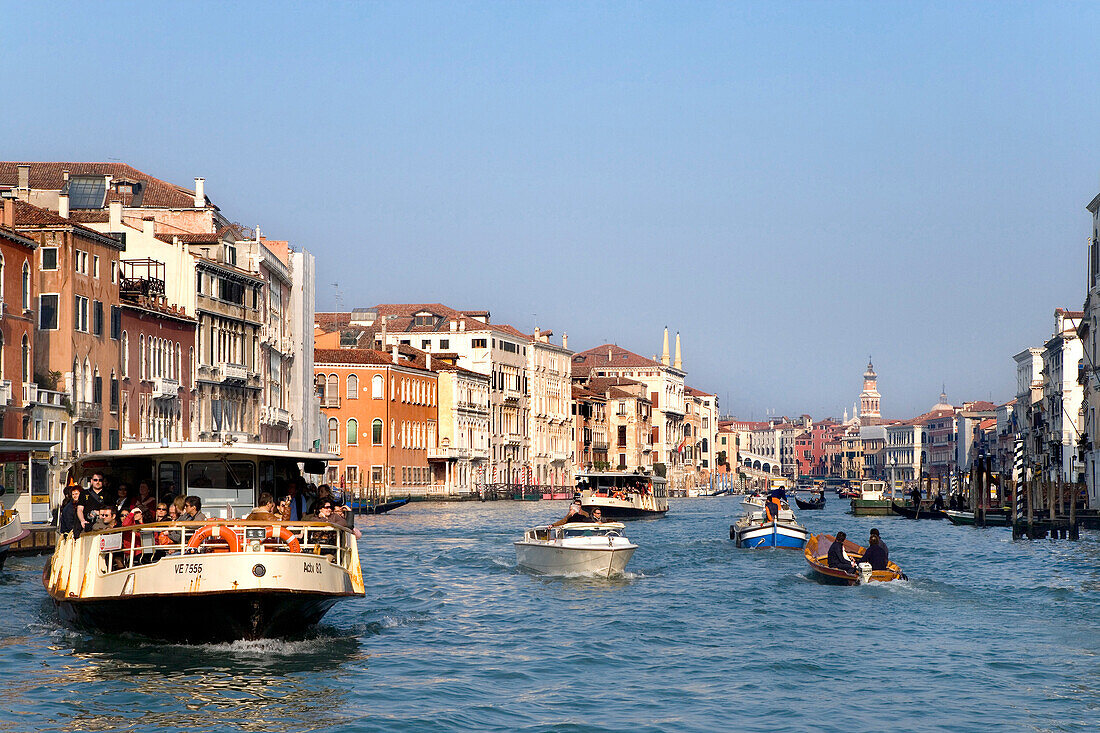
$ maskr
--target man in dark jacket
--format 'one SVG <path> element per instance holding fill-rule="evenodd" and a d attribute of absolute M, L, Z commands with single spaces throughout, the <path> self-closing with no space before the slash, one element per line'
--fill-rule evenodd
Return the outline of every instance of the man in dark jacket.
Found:
<path fill-rule="evenodd" d="M 835 540 L 830 546 L 827 557 L 827 563 L 829 567 L 839 569 L 849 573 L 855 573 L 856 569 L 854 564 L 844 551 L 844 542 L 846 538 L 846 533 L 842 531 L 837 533 Z"/>
<path fill-rule="evenodd" d="M 881 540 L 878 529 L 873 528 L 870 532 L 869 541 L 869 545 L 863 557 L 863 561 L 869 563 L 872 570 L 887 570 L 888 556 L 888 548 Z"/>

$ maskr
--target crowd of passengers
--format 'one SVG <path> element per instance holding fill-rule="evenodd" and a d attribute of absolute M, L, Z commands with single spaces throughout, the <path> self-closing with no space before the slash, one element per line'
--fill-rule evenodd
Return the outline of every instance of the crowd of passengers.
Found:
<path fill-rule="evenodd" d="M 200 497 L 175 495 L 170 489 L 160 502 L 153 496 L 149 481 L 139 481 L 137 496 L 131 497 L 128 485 L 120 483 L 111 493 L 104 473 L 93 473 L 86 488 L 72 480 L 66 488 L 64 502 L 59 511 L 58 533 L 72 533 L 76 538 L 82 533 L 144 524 L 170 522 L 199 522 L 207 520 Z M 350 526 L 351 508 L 337 498 L 328 484 L 314 488 L 301 479 L 292 479 L 287 482 L 287 490 L 277 501 L 270 491 L 261 492 L 257 505 L 244 520 L 249 521 L 313 521 L 326 522 L 349 529 L 358 537 L 362 533 Z M 181 532 L 166 530 L 158 534 L 158 544 L 180 543 Z M 125 533 L 124 546 L 129 548 L 134 533 Z"/>

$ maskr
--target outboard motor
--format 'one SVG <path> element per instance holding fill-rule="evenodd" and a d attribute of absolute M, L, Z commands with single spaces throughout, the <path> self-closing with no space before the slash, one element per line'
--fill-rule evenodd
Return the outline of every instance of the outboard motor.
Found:
<path fill-rule="evenodd" d="M 870 581 L 872 574 L 872 569 L 870 564 L 866 562 L 861 562 L 857 564 L 857 573 L 858 583 L 862 585 Z"/>

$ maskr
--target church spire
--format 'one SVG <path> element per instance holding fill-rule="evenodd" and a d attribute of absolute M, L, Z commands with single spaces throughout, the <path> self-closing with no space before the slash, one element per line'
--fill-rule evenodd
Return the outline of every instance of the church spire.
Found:
<path fill-rule="evenodd" d="M 674 367 L 678 370 L 682 370 L 681 345 L 679 332 L 677 332 L 675 339 L 675 354 Z"/>
<path fill-rule="evenodd" d="M 664 330 L 663 345 L 661 360 L 662 365 L 669 366 L 670 362 L 669 351 L 669 337 L 667 325 Z"/>

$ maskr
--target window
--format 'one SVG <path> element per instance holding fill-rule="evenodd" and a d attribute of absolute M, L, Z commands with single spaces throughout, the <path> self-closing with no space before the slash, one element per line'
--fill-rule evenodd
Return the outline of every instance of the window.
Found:
<path fill-rule="evenodd" d="M 352 418 L 347 421 L 346 436 L 348 445 L 353 446 L 358 445 L 358 424 L 356 419 Z"/>
<path fill-rule="evenodd" d="M 139 361 L 138 359 L 139 372 L 138 379 L 145 379 L 146 375 L 145 368 L 145 338 L 144 334 L 140 334 L 139 337 Z"/>
<path fill-rule="evenodd" d="M 103 400 L 102 391 L 102 380 L 97 370 L 93 378 L 92 389 L 92 402 L 101 405 Z"/>
<path fill-rule="evenodd" d="M 347 377 L 347 399 L 357 399 L 359 388 L 359 381 L 357 375 L 352 374 Z"/>
<path fill-rule="evenodd" d="M 338 421 L 335 417 L 328 420 L 328 436 L 329 450 L 333 452 L 337 451 L 338 447 Z"/>
<path fill-rule="evenodd" d="M 122 331 L 121 326 L 121 306 L 111 306 L 111 330 L 110 337 L 114 340 L 120 340 Z"/>
<path fill-rule="evenodd" d="M 28 338 L 25 334 L 22 339 L 21 351 L 22 382 L 29 383 L 31 375 L 31 359 L 30 346 Z"/>
<path fill-rule="evenodd" d="M 89 303 L 88 298 L 78 295 L 74 295 L 74 330 L 82 332 L 88 332 L 88 307 Z"/>
<path fill-rule="evenodd" d="M 441 339 L 439 345 L 440 350 L 445 350 L 449 349 L 449 339 Z"/>
<path fill-rule="evenodd" d="M 70 201 L 70 209 L 101 209 L 104 205 L 106 193 L 106 179 L 102 176 L 71 176 L 68 183 L 67 190 Z"/>
<path fill-rule="evenodd" d="M 55 294 L 50 294 L 46 295 L 41 295 L 39 299 L 39 328 L 43 330 L 54 330 L 58 329 L 58 303 L 59 295 Z"/>
<path fill-rule="evenodd" d="M 384 380 L 381 375 L 376 375 L 372 377 L 372 399 L 383 399 Z"/>
<path fill-rule="evenodd" d="M 40 270 L 57 270 L 57 248 L 54 247 L 41 248 L 41 259 Z"/>
<path fill-rule="evenodd" d="M 487 342 L 485 338 L 474 338 L 471 343 L 472 348 L 480 348 L 482 349 L 487 348 Z"/>
<path fill-rule="evenodd" d="M 112 372 L 110 383 L 110 408 L 112 412 L 117 412 L 119 405 L 119 383 L 116 375 Z"/>
<path fill-rule="evenodd" d="M 118 263 L 115 261 L 111 261 L 110 275 L 111 277 L 111 283 L 114 284 L 118 282 Z"/>
<path fill-rule="evenodd" d="M 22 269 L 22 309 L 29 312 L 31 305 L 31 294 L 30 271 L 29 263 L 25 260 Z"/>
<path fill-rule="evenodd" d="M 103 336 L 104 320 L 103 302 L 98 301 L 93 301 L 92 317 L 93 325 L 93 334 L 97 336 Z"/>
<path fill-rule="evenodd" d="M 92 273 L 95 278 L 99 278 L 100 270 L 100 260 L 99 256 L 92 256 Z"/>
<path fill-rule="evenodd" d="M 127 332 L 123 331 L 121 335 L 121 369 L 122 377 L 125 378 L 129 377 L 129 341 Z"/>
<path fill-rule="evenodd" d="M 431 347 L 431 341 L 429 340 L 422 340 L 421 345 L 421 349 L 426 351 L 430 349 Z"/>

